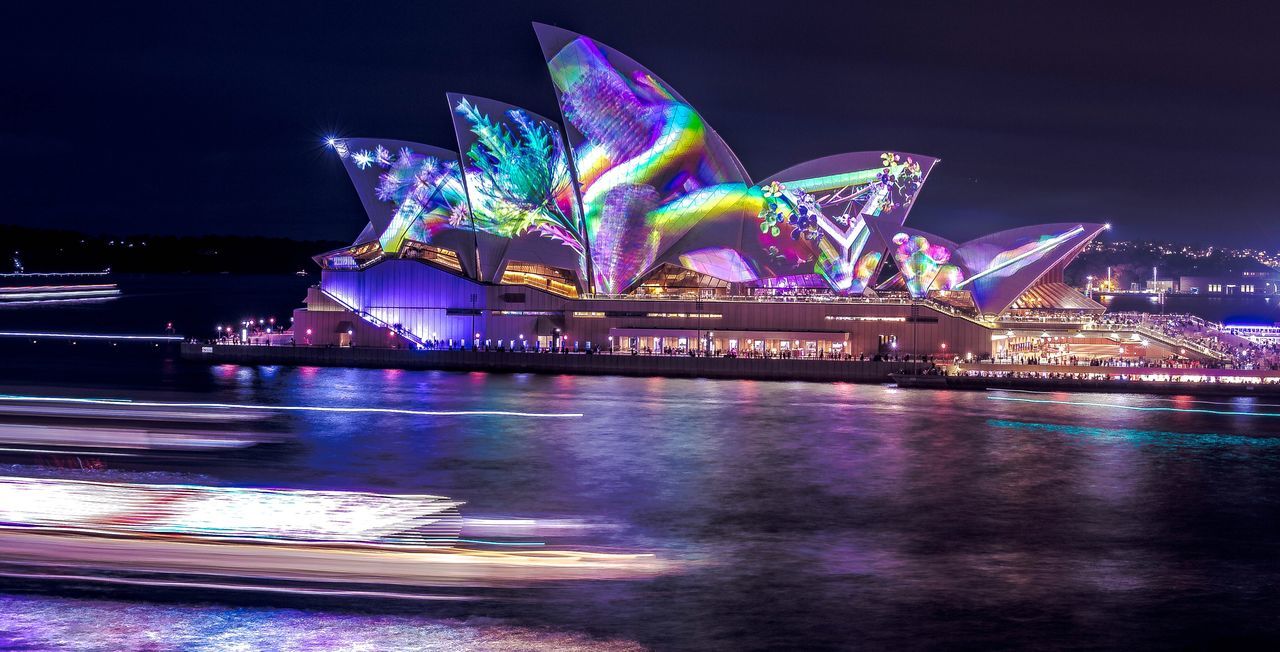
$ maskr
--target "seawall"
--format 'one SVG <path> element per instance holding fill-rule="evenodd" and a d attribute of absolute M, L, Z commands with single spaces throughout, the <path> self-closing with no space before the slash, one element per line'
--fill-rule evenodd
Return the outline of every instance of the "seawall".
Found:
<path fill-rule="evenodd" d="M 636 355 L 622 354 L 572 354 L 483 351 L 450 351 L 377 348 L 239 345 L 183 343 L 180 351 L 184 359 L 220 364 L 363 367 L 523 373 L 688 377 L 793 381 L 890 382 L 890 374 L 930 366 L 924 363 L 796 359 L 775 359 Z"/>

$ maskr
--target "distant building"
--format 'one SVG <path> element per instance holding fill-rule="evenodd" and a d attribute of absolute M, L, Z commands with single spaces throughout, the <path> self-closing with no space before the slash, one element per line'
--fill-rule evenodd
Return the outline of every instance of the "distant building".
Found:
<path fill-rule="evenodd" d="M 1202 275 L 1185 275 L 1180 277 L 1178 283 L 1178 292 L 1207 295 L 1271 295 L 1280 294 L 1280 271 L 1267 266 L 1256 260 L 1243 258 L 1230 269 Z"/>

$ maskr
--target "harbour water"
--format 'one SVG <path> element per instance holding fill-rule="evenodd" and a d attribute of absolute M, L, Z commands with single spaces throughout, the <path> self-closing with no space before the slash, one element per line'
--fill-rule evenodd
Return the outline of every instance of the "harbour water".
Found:
<path fill-rule="evenodd" d="M 232 485 L 436 493 L 463 500 L 468 519 L 533 519 L 577 546 L 647 552 L 681 563 L 679 572 L 650 580 L 573 584 L 513 598 L 434 603 L 305 600 L 193 592 L 87 591 L 9 584 L 0 586 L 0 649 L 122 650 L 325 649 L 863 649 L 939 647 L 1180 647 L 1274 643 L 1280 636 L 1275 610 L 1280 593 L 1280 408 L 1264 400 L 1020 392 L 949 392 L 854 384 L 522 375 L 302 367 L 207 366 L 182 361 L 166 346 L 15 340 L 0 342 L 0 385 L 46 395 L 74 392 L 111 396 L 185 396 L 212 403 L 582 414 L 571 418 L 289 412 L 281 418 L 298 443 L 252 460 L 144 470 L 110 468 L 89 473 L 7 463 L 3 473 Z M 244 280 L 226 276 L 189 291 L 139 288 L 108 307 L 21 315 L 24 328 L 139 329 L 189 305 L 207 325 L 246 315 L 232 311 Z M 256 284 L 253 310 L 284 317 L 306 283 Z"/>

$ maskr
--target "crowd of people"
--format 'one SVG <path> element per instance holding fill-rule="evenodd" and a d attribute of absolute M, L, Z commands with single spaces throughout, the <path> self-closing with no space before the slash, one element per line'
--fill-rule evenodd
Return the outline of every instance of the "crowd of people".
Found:
<path fill-rule="evenodd" d="M 1238 368 L 1266 370 L 1280 370 L 1280 345 L 1254 342 L 1226 331 L 1222 326 L 1191 315 L 1173 314 L 1169 315 L 1126 315 L 1121 318 L 1131 320 L 1138 319 L 1140 323 L 1169 337 L 1192 343 L 1210 351 L 1229 357 L 1232 365 Z"/>
<path fill-rule="evenodd" d="M 1215 383 L 1244 383 L 1273 385 L 1280 384 L 1280 377 L 1266 377 L 1261 379 L 1235 376 L 1214 376 L 1198 375 L 1193 372 L 1181 372 L 1176 369 L 1169 369 L 1167 374 L 1155 369 L 1127 374 L 1106 374 L 1084 371 L 1031 371 L 987 370 L 969 367 L 960 371 L 956 375 L 966 377 L 1036 380 L 1115 381 L 1141 381 Z"/>
<path fill-rule="evenodd" d="M 1111 356 L 1087 356 L 1070 353 L 1071 347 L 1053 340 L 1022 342 L 1011 346 L 995 362 L 1015 364 L 1160 368 L 1231 368 L 1253 370 L 1280 370 L 1280 345 L 1254 342 L 1226 331 L 1221 325 L 1186 314 L 1107 313 L 1094 317 L 1083 326 L 1086 331 L 1131 332 L 1160 335 L 1163 340 L 1200 353 L 1219 353 L 1217 361 L 1192 360 L 1187 355 L 1173 355 L 1162 358 Z"/>

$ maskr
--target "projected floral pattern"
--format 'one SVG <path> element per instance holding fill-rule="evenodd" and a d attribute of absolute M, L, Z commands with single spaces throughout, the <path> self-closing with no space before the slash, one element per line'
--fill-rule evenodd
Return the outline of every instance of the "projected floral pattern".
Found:
<path fill-rule="evenodd" d="M 386 253 L 396 253 L 406 240 L 430 243 L 442 232 L 449 229 L 470 229 L 468 208 L 457 158 L 424 154 L 406 146 L 393 150 L 381 144 L 356 149 L 346 140 L 334 139 L 329 143 L 342 159 L 350 158 L 359 170 L 379 168 L 383 170 L 374 191 L 377 200 L 395 205 L 395 211 L 388 226 L 379 236 L 379 243 Z"/>
<path fill-rule="evenodd" d="M 464 97 L 454 108 L 469 124 L 475 140 L 465 152 L 467 163 L 465 173 L 473 201 L 473 220 L 476 228 L 499 236 L 514 238 L 535 230 L 583 252 L 569 169 L 561 138 L 555 126 L 533 118 L 522 109 L 511 109 L 505 112 L 506 121 L 496 122 Z"/>
<path fill-rule="evenodd" d="M 881 252 L 863 252 L 870 236 L 863 217 L 888 215 L 910 206 L 923 183 L 926 171 L 914 157 L 885 152 L 867 162 L 881 166 L 843 172 L 825 177 L 786 182 L 772 181 L 760 187 L 764 205 L 757 216 L 761 248 L 780 251 L 779 260 L 798 261 L 797 272 L 802 265 L 825 278 L 834 290 L 844 293 L 859 293 L 865 290 L 878 269 L 882 258 Z"/>

